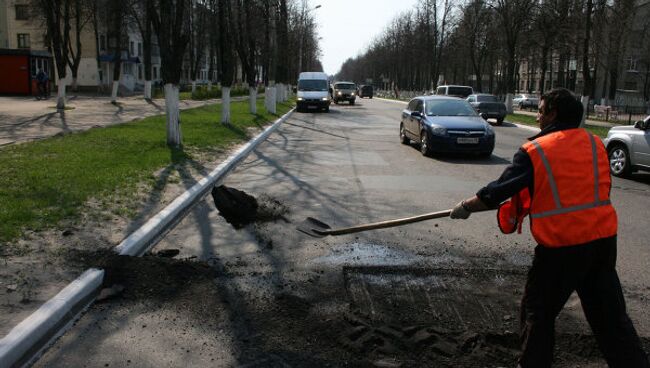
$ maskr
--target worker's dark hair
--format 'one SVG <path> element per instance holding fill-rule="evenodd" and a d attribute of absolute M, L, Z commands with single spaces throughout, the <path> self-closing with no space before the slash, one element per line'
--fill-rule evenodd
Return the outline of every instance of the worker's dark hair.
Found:
<path fill-rule="evenodd" d="M 578 127 L 581 121 L 584 109 L 581 102 L 577 99 L 573 93 L 567 89 L 563 88 L 556 88 L 544 94 L 541 98 L 545 103 L 545 109 L 544 113 L 550 112 L 554 110 L 556 111 L 556 118 L 555 123 L 574 127 Z"/>

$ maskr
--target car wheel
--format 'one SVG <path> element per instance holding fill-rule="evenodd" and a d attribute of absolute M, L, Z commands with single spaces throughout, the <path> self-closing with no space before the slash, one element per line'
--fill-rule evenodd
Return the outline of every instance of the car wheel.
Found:
<path fill-rule="evenodd" d="M 492 153 L 492 151 L 488 151 L 486 152 L 481 152 L 479 153 L 479 157 L 486 158 L 487 158 L 491 157 Z"/>
<path fill-rule="evenodd" d="M 624 177 L 628 176 L 631 172 L 631 165 L 628 151 L 625 146 L 618 144 L 613 146 L 609 149 L 608 154 L 610 170 L 611 174 L 618 177 Z"/>
<path fill-rule="evenodd" d="M 374 96 L 369 96 L 369 99 L 372 99 L 373 97 Z"/>
<path fill-rule="evenodd" d="M 496 123 L 496 125 L 500 125 L 499 126 L 503 124 L 504 120 L 504 118 L 497 118 Z"/>
<path fill-rule="evenodd" d="M 518 105 L 518 107 L 521 111 L 524 107 L 524 106 L 522 102 L 521 101 Z"/>
<path fill-rule="evenodd" d="M 420 150 L 423 156 L 430 156 L 431 152 L 431 150 L 427 132 L 426 131 L 422 131 L 420 138 Z"/>
<path fill-rule="evenodd" d="M 355 100 L 350 100 L 349 103 L 350 105 L 354 105 L 355 104 Z"/>
<path fill-rule="evenodd" d="M 328 107 L 330 106 L 326 106 L 324 109 L 325 112 L 329 113 L 330 108 Z"/>
<path fill-rule="evenodd" d="M 399 134 L 401 143 L 406 145 L 410 143 L 410 139 L 406 136 L 404 124 L 402 122 L 400 125 L 400 132 Z"/>

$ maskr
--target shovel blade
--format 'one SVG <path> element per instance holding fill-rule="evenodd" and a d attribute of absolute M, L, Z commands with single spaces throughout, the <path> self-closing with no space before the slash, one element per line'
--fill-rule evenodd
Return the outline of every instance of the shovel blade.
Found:
<path fill-rule="evenodd" d="M 297 230 L 302 232 L 313 237 L 320 238 L 324 237 L 328 235 L 328 231 L 332 228 L 327 224 L 317 219 L 311 217 L 307 217 L 307 219 L 302 222 L 297 226 Z"/>

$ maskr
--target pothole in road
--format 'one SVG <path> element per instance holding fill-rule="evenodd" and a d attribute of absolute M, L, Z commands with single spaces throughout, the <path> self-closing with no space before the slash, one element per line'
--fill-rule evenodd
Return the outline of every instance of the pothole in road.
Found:
<path fill-rule="evenodd" d="M 474 269 L 443 269 L 402 266 L 347 266 L 343 268 L 346 291 L 350 302 L 350 309 L 345 318 L 346 326 L 339 341 L 349 350 L 367 357 L 377 367 L 387 362 L 396 367 L 416 365 L 448 367 L 467 366 L 514 366 L 519 353 L 519 339 L 517 334 L 519 297 L 513 294 L 513 290 L 521 289 L 525 280 L 524 272 L 516 270 Z M 602 359 L 592 336 L 572 334 L 559 334 L 557 341 L 560 351 L 555 357 L 559 367 L 572 366 Z"/>
<path fill-rule="evenodd" d="M 400 249 L 380 244 L 354 242 L 333 247 L 328 254 L 314 259 L 313 258 L 312 262 L 319 265 L 335 266 L 399 266 L 416 265 L 463 264 L 467 262 L 464 259 L 447 254 L 426 257 L 415 254 L 407 250 Z"/>

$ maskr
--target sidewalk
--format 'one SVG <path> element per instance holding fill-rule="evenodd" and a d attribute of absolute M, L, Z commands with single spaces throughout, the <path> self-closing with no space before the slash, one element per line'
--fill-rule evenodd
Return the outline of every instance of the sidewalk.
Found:
<path fill-rule="evenodd" d="M 128 122 L 136 119 L 165 113 L 164 99 L 156 99 L 149 103 L 140 96 L 119 98 L 117 106 L 110 103 L 110 97 L 70 96 L 67 101 L 66 108 L 73 108 L 60 113 L 56 111 L 56 97 L 54 96 L 46 100 L 36 100 L 32 97 L 0 97 L 0 146 L 21 142 L 45 138 L 59 134 L 85 130 L 95 127 L 101 127 Z M 201 101 L 187 100 L 180 100 L 179 105 L 181 110 L 221 102 L 220 98 Z M 231 98 L 234 101 L 248 96 Z"/>
<path fill-rule="evenodd" d="M 617 125 L 609 122 L 599 121 L 598 120 L 586 119 L 586 124 L 594 126 L 610 127 L 610 128 Z M 514 113 L 519 114 L 530 116 L 536 116 L 537 114 L 536 112 L 523 110 L 514 110 Z"/>

